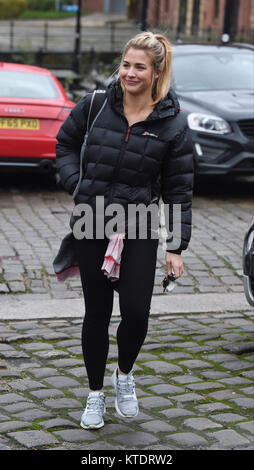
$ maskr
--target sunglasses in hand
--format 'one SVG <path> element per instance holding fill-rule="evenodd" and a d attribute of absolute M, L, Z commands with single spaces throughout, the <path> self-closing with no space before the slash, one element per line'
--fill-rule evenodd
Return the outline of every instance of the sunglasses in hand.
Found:
<path fill-rule="evenodd" d="M 169 292 L 173 290 L 175 286 L 174 282 L 176 279 L 174 274 L 173 272 L 170 274 L 166 275 L 162 282 L 163 290 L 164 294 L 167 290 Z"/>

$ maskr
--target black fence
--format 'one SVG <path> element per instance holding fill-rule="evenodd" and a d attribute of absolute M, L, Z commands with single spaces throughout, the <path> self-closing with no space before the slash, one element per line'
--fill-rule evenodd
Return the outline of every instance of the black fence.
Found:
<path fill-rule="evenodd" d="M 44 52 L 51 51 L 68 53 L 73 51 L 76 37 L 75 25 L 54 25 L 50 22 L 44 22 L 40 21 L 32 25 L 21 21 L 8 21 L 0 23 L 0 51 L 19 52 Z M 140 31 L 140 25 L 127 22 L 118 24 L 113 22 L 102 26 L 86 26 L 82 28 L 80 45 L 81 47 L 81 52 L 87 52 L 91 50 L 98 52 L 114 52 L 121 51 L 124 44 L 129 39 Z M 199 30 L 196 35 L 189 35 L 183 32 L 179 33 L 169 27 L 152 27 L 149 29 L 165 34 L 169 39 L 173 43 L 180 40 L 184 42 L 202 42 L 221 43 L 222 30 L 211 28 Z M 249 30 L 241 29 L 233 39 L 238 42 L 254 43 L 254 30 Z"/>

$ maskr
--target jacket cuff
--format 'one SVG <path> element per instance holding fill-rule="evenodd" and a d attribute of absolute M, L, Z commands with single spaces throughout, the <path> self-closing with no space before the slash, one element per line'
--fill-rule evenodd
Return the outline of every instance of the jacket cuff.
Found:
<path fill-rule="evenodd" d="M 165 251 L 171 253 L 176 254 L 181 254 L 182 253 L 182 249 L 179 249 L 175 250 L 167 250 Z"/>

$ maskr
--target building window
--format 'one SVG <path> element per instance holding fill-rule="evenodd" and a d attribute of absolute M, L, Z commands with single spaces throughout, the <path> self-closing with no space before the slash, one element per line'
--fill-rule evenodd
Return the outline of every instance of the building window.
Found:
<path fill-rule="evenodd" d="M 200 0 L 194 0 L 193 4 L 192 21 L 192 33 L 193 35 L 197 35 L 199 26 L 199 22 L 200 6 Z"/>
<path fill-rule="evenodd" d="M 169 0 L 165 0 L 164 8 L 165 12 L 168 12 L 169 8 Z"/>
<path fill-rule="evenodd" d="M 219 15 L 219 0 L 214 0 L 214 19 L 217 19 Z"/>
<path fill-rule="evenodd" d="M 187 0 L 180 0 L 179 11 L 179 17 L 177 31 L 179 33 L 185 33 L 186 24 L 187 6 Z"/>

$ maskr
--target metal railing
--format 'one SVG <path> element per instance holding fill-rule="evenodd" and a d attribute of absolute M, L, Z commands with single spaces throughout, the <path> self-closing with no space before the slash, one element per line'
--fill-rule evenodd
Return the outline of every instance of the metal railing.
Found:
<path fill-rule="evenodd" d="M 75 25 L 53 25 L 49 22 L 40 22 L 34 25 L 29 25 L 21 21 L 0 22 L 0 51 L 39 52 L 37 51 L 73 52 L 75 39 Z M 113 22 L 99 27 L 86 26 L 82 28 L 81 39 L 81 53 L 92 50 L 97 51 L 120 51 L 127 40 L 140 31 L 139 26 L 131 23 L 117 24 Z M 201 42 L 221 43 L 221 30 L 217 30 L 210 28 L 204 29 L 196 35 L 189 35 L 182 33 L 176 33 L 171 27 L 151 27 L 150 30 L 163 33 L 173 42 L 180 41 L 187 42 Z M 234 39 L 240 42 L 254 43 L 254 30 L 247 30 L 241 29 Z"/>

